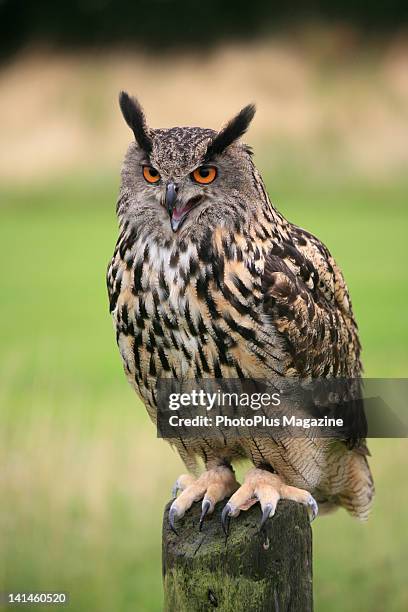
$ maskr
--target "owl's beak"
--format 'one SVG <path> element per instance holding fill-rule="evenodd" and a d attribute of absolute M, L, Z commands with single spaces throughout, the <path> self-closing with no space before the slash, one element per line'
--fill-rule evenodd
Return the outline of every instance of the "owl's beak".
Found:
<path fill-rule="evenodd" d="M 166 187 L 166 192 L 165 201 L 168 212 L 169 212 L 170 220 L 173 231 L 177 230 L 180 222 L 173 218 L 173 214 L 175 213 L 175 205 L 177 198 L 177 190 L 176 186 L 174 182 L 169 182 Z"/>
<path fill-rule="evenodd" d="M 166 191 L 165 202 L 170 215 L 171 215 L 177 196 L 177 191 L 176 186 L 174 182 L 170 182 L 167 184 Z"/>
<path fill-rule="evenodd" d="M 178 186 L 172 182 L 168 182 L 166 189 L 165 203 L 169 213 L 171 226 L 173 231 L 177 231 L 189 213 L 202 199 L 201 195 L 195 196 L 186 202 L 177 197 Z"/>

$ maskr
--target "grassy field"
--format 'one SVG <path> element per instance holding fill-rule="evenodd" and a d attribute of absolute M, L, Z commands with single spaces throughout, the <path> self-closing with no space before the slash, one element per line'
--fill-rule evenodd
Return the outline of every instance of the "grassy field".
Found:
<path fill-rule="evenodd" d="M 36 187 L 3 187 L 0 193 L 1 205 L 0 246 L 3 265 L 1 311 L 2 329 L 0 383 L 1 421 L 0 590 L 62 590 L 70 593 L 72 611 L 160 611 L 162 602 L 160 553 L 162 509 L 182 465 L 168 445 L 155 438 L 155 430 L 124 379 L 108 312 L 104 275 L 117 236 L 114 210 L 118 182 L 112 178 L 84 174 Z M 318 234 L 326 242 L 345 272 L 362 336 L 366 376 L 405 377 L 408 371 L 408 326 L 406 314 L 407 286 L 406 247 L 408 180 L 365 182 L 340 180 L 330 183 L 309 181 L 300 175 L 285 181 L 277 172 L 265 176 L 271 196 L 288 218 Z M 406 459 L 408 448 L 407 440 L 375 440 L 370 443 L 377 496 L 370 522 L 361 526 L 343 512 L 314 522 L 315 596 L 317 612 L 334 611 L 401 612 L 408 609 L 407 563 L 408 555 Z"/>

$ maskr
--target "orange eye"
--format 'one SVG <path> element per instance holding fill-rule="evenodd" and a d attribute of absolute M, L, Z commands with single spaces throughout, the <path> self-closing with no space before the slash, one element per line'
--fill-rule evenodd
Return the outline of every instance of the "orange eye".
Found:
<path fill-rule="evenodd" d="M 201 166 L 192 172 L 192 177 L 195 182 L 202 184 L 208 184 L 214 181 L 217 175 L 217 169 L 213 166 Z"/>
<path fill-rule="evenodd" d="M 157 183 L 160 179 L 161 178 L 159 173 L 157 170 L 150 166 L 143 166 L 143 175 L 146 181 L 150 183 Z"/>

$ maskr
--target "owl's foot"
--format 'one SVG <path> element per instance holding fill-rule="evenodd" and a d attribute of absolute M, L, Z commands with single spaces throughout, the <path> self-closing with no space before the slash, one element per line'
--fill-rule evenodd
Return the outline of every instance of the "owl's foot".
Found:
<path fill-rule="evenodd" d="M 202 499 L 202 511 L 200 519 L 199 528 L 201 530 L 205 516 L 213 512 L 215 504 L 219 501 L 230 495 L 238 489 L 239 485 L 231 468 L 224 466 L 220 466 L 207 470 L 196 479 L 192 476 L 188 474 L 181 475 L 177 480 L 173 489 L 174 498 L 180 490 L 180 494 L 173 502 L 169 511 L 169 523 L 172 530 L 177 534 L 174 523 L 176 518 L 181 518 L 193 503 Z"/>
<path fill-rule="evenodd" d="M 226 535 L 228 532 L 229 522 L 231 517 L 236 518 L 241 510 L 246 510 L 259 501 L 262 511 L 262 517 L 260 525 L 260 530 L 268 518 L 274 515 L 277 503 L 281 499 L 292 500 L 303 504 L 307 507 L 311 522 L 318 515 L 318 507 L 316 501 L 308 491 L 285 484 L 278 475 L 262 469 L 254 468 L 247 473 L 244 483 L 240 487 L 232 496 L 224 508 L 221 517 L 223 529 Z"/>

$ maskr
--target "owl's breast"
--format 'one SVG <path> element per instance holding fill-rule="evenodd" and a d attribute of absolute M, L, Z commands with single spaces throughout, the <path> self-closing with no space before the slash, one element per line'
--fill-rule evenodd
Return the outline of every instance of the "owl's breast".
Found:
<path fill-rule="evenodd" d="M 202 259 L 198 246 L 191 242 L 188 246 L 159 248 L 152 244 L 136 245 L 133 256 L 124 257 L 119 296 L 113 313 L 117 331 L 117 340 L 128 379 L 147 403 L 154 404 L 154 391 L 158 378 L 174 377 L 178 379 L 197 378 L 264 378 L 283 367 L 278 345 L 262 319 L 262 311 L 259 307 L 262 297 L 261 288 L 256 268 L 243 258 L 238 261 L 213 257 L 210 262 Z"/>

